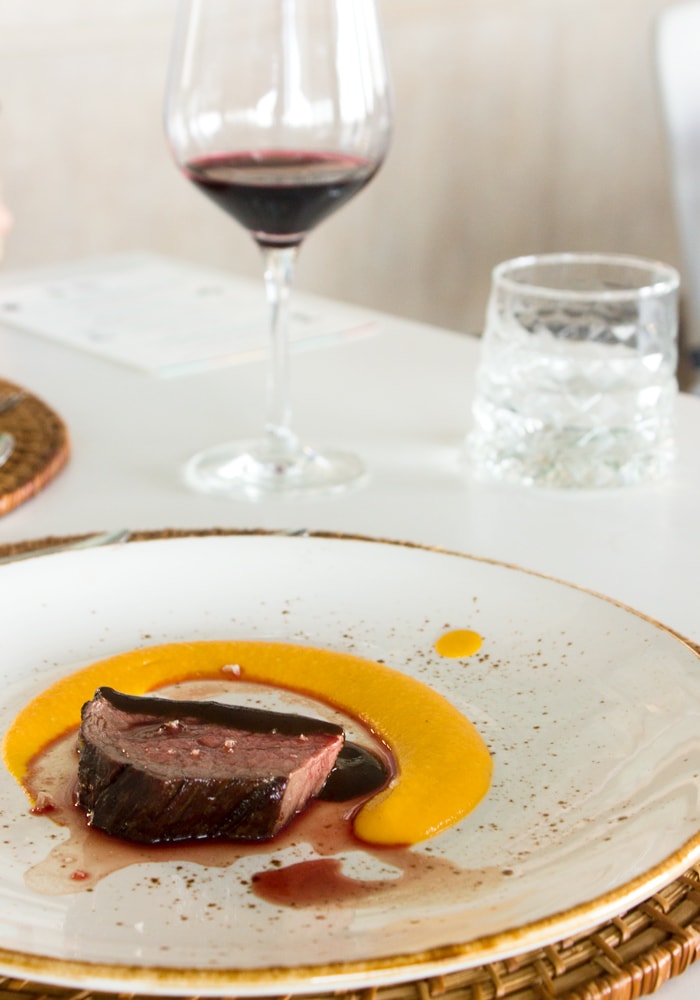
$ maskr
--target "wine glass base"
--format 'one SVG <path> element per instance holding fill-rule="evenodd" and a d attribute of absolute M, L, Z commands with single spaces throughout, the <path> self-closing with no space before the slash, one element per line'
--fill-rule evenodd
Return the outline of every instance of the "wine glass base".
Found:
<path fill-rule="evenodd" d="M 233 442 L 213 447 L 193 456 L 184 467 L 184 479 L 189 486 L 201 492 L 244 500 L 295 499 L 337 493 L 360 484 L 367 472 L 360 458 L 348 453 L 332 451 L 320 454 L 307 447 L 299 447 L 292 452 L 272 453 L 265 442 Z"/>

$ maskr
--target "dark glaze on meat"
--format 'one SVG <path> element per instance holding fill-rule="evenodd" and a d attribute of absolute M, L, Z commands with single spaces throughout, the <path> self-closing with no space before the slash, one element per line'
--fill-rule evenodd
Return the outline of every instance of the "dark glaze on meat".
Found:
<path fill-rule="evenodd" d="M 319 733 L 342 735 L 342 727 L 320 719 L 293 714 L 241 706 L 236 706 L 214 701 L 196 701 L 168 699 L 154 696 L 137 696 L 125 694 L 104 686 L 97 692 L 118 710 L 129 714 L 140 715 L 147 714 L 171 721 L 189 717 L 214 725 L 220 725 L 260 733 L 274 732 L 283 735 L 304 735 Z"/>

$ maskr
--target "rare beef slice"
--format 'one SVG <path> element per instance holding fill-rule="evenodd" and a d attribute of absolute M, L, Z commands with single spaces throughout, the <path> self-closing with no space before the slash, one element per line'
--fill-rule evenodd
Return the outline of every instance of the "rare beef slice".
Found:
<path fill-rule="evenodd" d="M 86 811 L 89 824 L 112 835 L 132 841 L 151 844 L 201 838 L 219 838 L 257 841 L 273 837 L 320 792 L 345 741 L 341 727 L 304 716 L 226 705 L 218 702 L 197 702 L 125 695 L 104 686 L 83 706 L 78 748 L 79 754 L 77 805 Z"/>

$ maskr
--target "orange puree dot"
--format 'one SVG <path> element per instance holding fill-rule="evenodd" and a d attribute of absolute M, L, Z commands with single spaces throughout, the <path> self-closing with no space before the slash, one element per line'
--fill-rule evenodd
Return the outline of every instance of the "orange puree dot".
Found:
<path fill-rule="evenodd" d="M 5 765 L 21 785 L 30 762 L 48 743 L 79 725 L 81 707 L 101 685 L 110 686 L 129 694 L 141 694 L 181 680 L 227 678 L 280 686 L 317 698 L 361 720 L 391 747 L 397 761 L 397 775 L 391 785 L 364 804 L 354 818 L 354 829 L 359 838 L 375 844 L 413 844 L 437 834 L 469 813 L 486 794 L 491 781 L 492 761 L 486 747 L 474 726 L 441 695 L 418 681 L 381 664 L 352 655 L 292 644 L 260 642 L 197 642 L 145 647 L 96 662 L 63 678 L 39 694 L 16 717 L 5 736 L 2 748 Z"/>
<path fill-rule="evenodd" d="M 435 642 L 435 649 L 441 655 L 448 658 L 458 658 L 471 656 L 480 650 L 483 641 L 481 636 L 474 631 L 466 629 L 448 631 Z"/>

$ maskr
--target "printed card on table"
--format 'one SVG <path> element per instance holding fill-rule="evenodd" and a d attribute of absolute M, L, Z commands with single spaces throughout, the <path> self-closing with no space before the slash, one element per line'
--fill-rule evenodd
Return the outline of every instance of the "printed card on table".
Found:
<path fill-rule="evenodd" d="M 160 377 L 181 375 L 260 358 L 268 351 L 268 315 L 262 283 L 143 252 L 75 263 L 49 269 L 7 273 L 0 278 L 0 321 Z M 376 325 L 371 314 L 306 295 L 292 295 L 291 340 L 293 349 L 320 347 L 342 338 L 370 333 Z"/>

